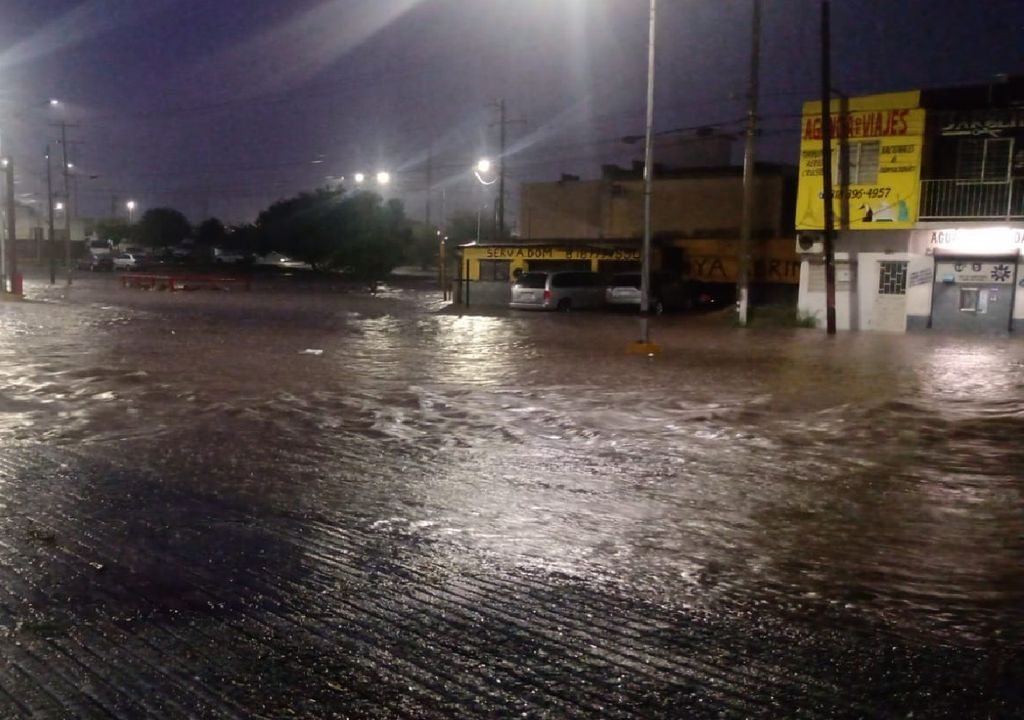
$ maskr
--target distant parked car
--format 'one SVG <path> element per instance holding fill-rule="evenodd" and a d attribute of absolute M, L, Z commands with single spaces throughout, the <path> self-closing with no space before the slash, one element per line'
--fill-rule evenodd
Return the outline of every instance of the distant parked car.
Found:
<path fill-rule="evenodd" d="M 309 268 L 308 264 L 298 260 L 295 260 L 275 251 L 262 256 L 255 256 L 253 259 L 253 264 L 258 266 L 284 268 Z"/>
<path fill-rule="evenodd" d="M 116 270 L 137 270 L 144 266 L 144 257 L 140 254 L 125 252 L 114 257 L 113 262 L 113 268 Z"/>
<path fill-rule="evenodd" d="M 597 308 L 602 306 L 604 301 L 604 287 L 600 274 L 586 271 L 560 271 L 546 272 L 532 271 L 521 274 L 512 287 L 510 307 L 516 309 L 558 310 L 565 312 L 572 310 Z"/>
<path fill-rule="evenodd" d="M 694 308 L 695 301 L 693 288 L 683 280 L 661 273 L 652 273 L 649 303 L 650 313 L 657 314 L 667 311 L 689 310 Z M 641 272 L 615 274 L 610 280 L 606 289 L 606 303 L 611 307 L 639 309 L 641 304 Z"/>
<path fill-rule="evenodd" d="M 240 264 L 246 262 L 247 258 L 243 253 L 231 250 L 218 248 L 214 248 L 214 262 L 218 264 Z"/>
<path fill-rule="evenodd" d="M 109 271 L 113 269 L 113 260 L 109 254 L 97 255 L 91 253 L 78 259 L 77 269 L 95 272 L 100 271 Z"/>

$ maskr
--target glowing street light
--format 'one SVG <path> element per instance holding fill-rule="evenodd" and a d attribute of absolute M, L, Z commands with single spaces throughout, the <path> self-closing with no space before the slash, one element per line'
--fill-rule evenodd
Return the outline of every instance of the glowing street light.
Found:
<path fill-rule="evenodd" d="M 484 176 L 491 173 L 493 165 L 490 159 L 486 158 L 483 158 L 478 161 L 474 167 L 473 172 L 477 180 L 483 185 L 487 186 L 495 184 L 498 179 L 494 178 L 488 181 Z"/>
<path fill-rule="evenodd" d="M 49 101 L 49 105 L 52 107 L 60 105 L 60 101 L 59 100 L 55 98 L 51 98 Z"/>
<path fill-rule="evenodd" d="M 379 185 L 383 186 L 387 185 L 391 182 L 391 178 L 390 173 L 383 171 L 376 173 L 376 180 Z"/>
<path fill-rule="evenodd" d="M 134 200 L 130 200 L 125 204 L 129 214 L 129 223 L 131 224 L 133 221 L 134 211 L 136 207 L 136 203 Z"/>
<path fill-rule="evenodd" d="M 353 178 L 356 184 L 362 184 L 365 180 L 365 174 L 361 172 L 358 172 L 354 174 Z"/>
<path fill-rule="evenodd" d="M 64 203 L 62 202 L 56 202 L 54 207 L 56 211 L 61 212 L 59 211 L 63 211 L 64 207 Z"/>

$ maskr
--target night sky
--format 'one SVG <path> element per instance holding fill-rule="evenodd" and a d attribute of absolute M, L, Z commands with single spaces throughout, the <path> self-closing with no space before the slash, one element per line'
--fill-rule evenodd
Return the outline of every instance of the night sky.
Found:
<path fill-rule="evenodd" d="M 60 136 L 47 123 L 62 119 L 78 124 L 69 131 L 82 215 L 106 215 L 132 197 L 141 207 L 176 206 L 196 221 L 213 214 L 229 222 L 247 221 L 272 200 L 327 183 L 327 178 L 388 169 L 397 180 L 389 193 L 405 200 L 410 216 L 423 217 L 428 153 L 433 152 L 435 221 L 440 212 L 442 186 L 448 212 L 490 201 L 468 170 L 478 157 L 497 153 L 496 111 L 487 105 L 501 95 L 509 106 L 510 205 L 514 210 L 518 182 L 571 172 L 594 177 L 603 162 L 628 162 L 642 151 L 618 140 L 643 131 L 648 0 L 0 0 L 0 127 L 5 152 L 15 156 L 21 200 L 37 200 L 45 189 L 43 148 Z M 837 0 L 833 1 L 834 86 L 852 94 L 989 81 L 996 73 L 1024 74 L 1024 3 L 1019 0 Z M 657 99 L 658 131 L 712 124 L 735 131 L 744 112 L 750 25 L 750 0 L 660 0 Z M 764 0 L 761 159 L 795 163 L 800 103 L 818 93 L 818 0 Z M 51 96 L 64 101 L 58 109 L 47 107 Z"/>

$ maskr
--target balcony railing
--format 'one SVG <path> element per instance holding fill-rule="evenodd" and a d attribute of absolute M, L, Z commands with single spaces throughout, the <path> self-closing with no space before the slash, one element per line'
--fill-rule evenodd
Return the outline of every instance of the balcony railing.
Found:
<path fill-rule="evenodd" d="M 937 220 L 959 218 L 992 219 L 1024 218 L 1024 180 L 989 181 L 954 179 L 921 180 L 921 202 L 918 216 L 922 220 Z"/>

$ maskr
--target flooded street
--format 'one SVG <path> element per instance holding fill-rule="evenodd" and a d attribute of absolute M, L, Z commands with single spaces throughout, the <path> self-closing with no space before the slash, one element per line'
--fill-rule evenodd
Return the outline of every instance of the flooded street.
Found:
<path fill-rule="evenodd" d="M 110 276 L 77 280 L 69 294 L 29 281 L 30 302 L 0 307 L 0 717 L 118 717 L 438 717 L 1019 717 L 1024 697 L 1024 343 L 1003 338 L 845 334 L 828 341 L 822 331 L 739 331 L 708 318 L 664 317 L 652 325 L 664 355 L 650 359 L 625 355 L 636 319 L 596 314 L 451 314 L 431 291 L 390 286 L 377 296 L 275 281 L 256 285 L 253 293 L 161 293 L 121 289 Z"/>

